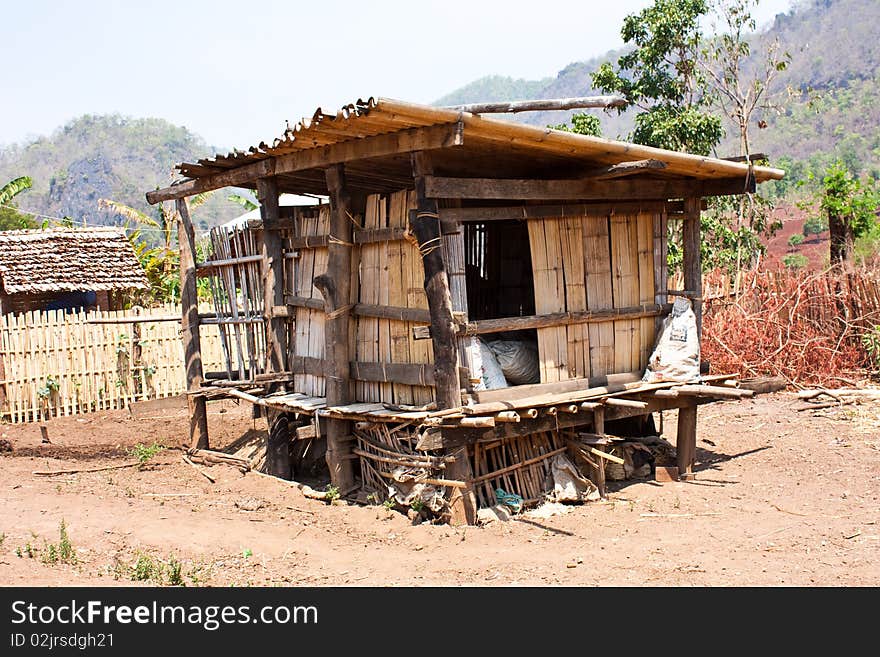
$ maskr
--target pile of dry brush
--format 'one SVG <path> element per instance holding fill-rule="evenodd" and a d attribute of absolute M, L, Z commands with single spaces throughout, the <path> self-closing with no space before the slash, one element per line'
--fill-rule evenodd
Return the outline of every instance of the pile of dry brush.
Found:
<path fill-rule="evenodd" d="M 782 376 L 796 386 L 834 386 L 843 383 L 850 385 L 871 376 L 877 376 L 878 351 L 867 344 L 866 336 L 880 334 L 880 271 L 862 269 L 846 273 L 835 269 L 816 273 L 804 273 L 788 271 L 762 271 L 745 273 L 737 283 L 736 290 L 704 301 L 703 344 L 703 359 L 710 361 L 715 372 L 738 372 L 743 376 Z"/>

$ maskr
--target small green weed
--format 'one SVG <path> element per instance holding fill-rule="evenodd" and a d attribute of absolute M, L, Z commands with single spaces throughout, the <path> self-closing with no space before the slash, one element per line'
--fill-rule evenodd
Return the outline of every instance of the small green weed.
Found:
<path fill-rule="evenodd" d="M 179 560 L 172 556 L 170 556 L 166 564 L 166 569 L 169 586 L 185 586 L 182 574 L 182 566 Z"/>
<path fill-rule="evenodd" d="M 131 581 L 151 581 L 157 578 L 161 580 L 161 567 L 151 555 L 143 553 L 138 553 L 137 559 L 131 573 Z"/>
<path fill-rule="evenodd" d="M 327 501 L 331 503 L 336 500 L 340 498 L 340 493 L 339 488 L 333 485 L 328 485 L 326 489 L 325 489 Z"/>
<path fill-rule="evenodd" d="M 76 552 L 70 540 L 65 521 L 62 519 L 59 529 L 59 541 L 57 544 L 44 542 L 44 546 L 41 557 L 41 561 L 48 565 L 54 565 L 60 563 L 72 565 L 77 563 Z M 34 555 L 29 552 L 31 558 Z M 30 549 L 30 544 L 26 547 Z"/>
<path fill-rule="evenodd" d="M 872 330 L 865 333 L 861 338 L 862 345 L 870 359 L 874 369 L 880 370 L 880 325 L 876 325 Z"/>
<path fill-rule="evenodd" d="M 139 443 L 129 450 L 129 454 L 137 459 L 142 466 L 144 465 L 159 453 L 165 449 L 165 448 L 154 441 L 151 445 Z"/>

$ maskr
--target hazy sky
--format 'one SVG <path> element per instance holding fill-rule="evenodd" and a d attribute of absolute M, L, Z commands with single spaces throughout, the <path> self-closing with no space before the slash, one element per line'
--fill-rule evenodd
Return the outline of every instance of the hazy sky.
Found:
<path fill-rule="evenodd" d="M 243 147 L 280 135 L 285 121 L 310 116 L 318 105 L 329 111 L 360 97 L 383 96 L 427 103 L 483 75 L 498 74 L 529 78 L 552 76 L 571 61 L 584 60 L 621 45 L 619 32 L 623 16 L 651 4 L 649 0 L 505 1 L 334 0 L 329 2 L 149 0 L 145 2 L 29 0 L 3 4 L 0 54 L 6 73 L 0 91 L 0 144 L 18 142 L 48 133 L 72 118 L 85 113 L 119 113 L 133 117 L 156 116 L 190 128 L 213 145 Z M 756 14 L 762 25 L 789 8 L 791 0 L 762 0 Z"/>

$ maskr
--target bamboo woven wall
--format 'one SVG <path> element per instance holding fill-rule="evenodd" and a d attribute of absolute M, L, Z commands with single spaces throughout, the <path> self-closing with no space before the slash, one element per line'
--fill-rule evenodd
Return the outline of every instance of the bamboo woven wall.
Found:
<path fill-rule="evenodd" d="M 103 410 L 124 408 L 129 402 L 178 395 L 186 390 L 180 324 L 175 321 L 139 323 L 140 340 L 132 323 L 90 323 L 90 320 L 124 320 L 139 317 L 131 311 L 110 311 L 70 314 L 60 311 L 34 312 L 0 317 L 0 412 L 4 420 L 15 423 Z M 225 368 L 217 326 L 201 326 L 202 357 L 205 371 Z M 181 315 L 180 307 L 165 307 L 141 312 L 153 316 Z"/>
<path fill-rule="evenodd" d="M 658 213 L 613 214 L 609 217 L 576 217 L 533 219 L 528 221 L 535 289 L 536 313 L 541 314 L 586 310 L 596 311 L 650 304 L 655 301 L 654 226 L 662 220 Z M 568 379 L 641 370 L 645 368 L 655 337 L 655 322 L 652 317 L 543 328 L 537 329 L 542 383 Z"/>

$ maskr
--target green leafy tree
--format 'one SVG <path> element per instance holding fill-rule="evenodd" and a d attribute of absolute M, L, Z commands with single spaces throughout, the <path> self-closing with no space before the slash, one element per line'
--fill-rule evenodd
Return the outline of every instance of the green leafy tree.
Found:
<path fill-rule="evenodd" d="M 830 261 L 832 265 L 851 262 L 853 257 L 853 246 L 856 239 L 876 228 L 878 221 L 877 211 L 880 204 L 880 190 L 873 179 L 862 180 L 851 173 L 842 161 L 838 160 L 829 167 L 823 178 L 819 202 L 820 210 L 827 219 L 830 236 Z"/>
<path fill-rule="evenodd" d="M 9 181 L 0 188 L 0 230 L 9 230 L 35 228 L 36 224 L 31 217 L 18 211 L 13 198 L 32 187 L 32 179 L 27 176 L 22 176 Z"/>
<path fill-rule="evenodd" d="M 635 118 L 635 128 L 629 139 L 637 143 L 672 150 L 708 155 L 720 141 L 723 134 L 721 120 L 709 112 L 710 96 L 698 63 L 702 38 L 700 20 L 709 10 L 708 0 L 656 0 L 652 5 L 625 18 L 621 33 L 624 42 L 633 48 L 618 59 L 616 66 L 610 63 L 603 64 L 592 75 L 593 85 L 604 92 L 621 94 L 628 102 L 619 112 L 635 107 L 639 110 Z"/>
<path fill-rule="evenodd" d="M 827 218 L 817 215 L 808 217 L 804 222 L 802 230 L 802 234 L 806 238 L 812 235 L 819 235 L 828 229 Z"/>
<path fill-rule="evenodd" d="M 547 126 L 553 129 L 589 136 L 601 137 L 601 123 L 599 118 L 594 115 L 583 113 L 574 113 L 571 118 L 571 127 L 565 123 L 549 126 Z"/>

